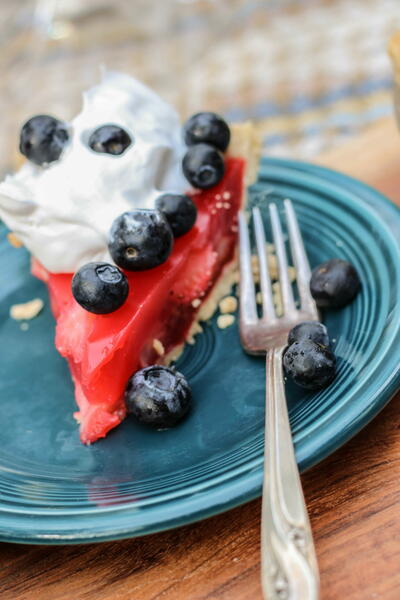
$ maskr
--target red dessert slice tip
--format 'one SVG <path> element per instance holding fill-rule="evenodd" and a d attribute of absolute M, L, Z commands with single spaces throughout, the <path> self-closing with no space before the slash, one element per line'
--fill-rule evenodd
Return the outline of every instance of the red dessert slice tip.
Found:
<path fill-rule="evenodd" d="M 80 435 L 83 443 L 91 443 L 104 436 L 124 419 L 126 413 L 123 396 L 127 380 L 136 370 L 156 362 L 162 363 L 166 355 L 184 342 L 194 321 L 200 305 L 207 297 L 227 266 L 234 260 L 237 234 L 237 213 L 242 203 L 243 191 L 244 159 L 226 158 L 226 174 L 221 183 L 210 190 L 197 192 L 192 195 L 198 210 L 197 222 L 190 232 L 175 241 L 173 252 L 167 262 L 151 270 L 140 272 L 126 272 L 130 286 L 129 298 L 119 310 L 106 315 L 95 315 L 84 310 L 73 298 L 71 291 L 71 274 L 51 274 L 34 259 L 31 272 L 46 283 L 49 290 L 52 310 L 57 321 L 56 332 L 56 348 L 68 361 L 75 386 L 75 396 L 79 409 L 75 416 L 80 425 Z"/>

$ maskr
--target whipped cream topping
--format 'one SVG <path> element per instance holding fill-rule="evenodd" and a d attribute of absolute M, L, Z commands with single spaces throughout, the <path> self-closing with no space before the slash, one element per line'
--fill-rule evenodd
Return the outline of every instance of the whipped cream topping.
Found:
<path fill-rule="evenodd" d="M 85 93 L 82 112 L 68 125 L 70 138 L 59 160 L 46 167 L 41 167 L 28 162 L 15 174 L 7 176 L 0 186 L 0 217 L 47 270 L 55 273 L 72 272 L 91 260 L 112 262 L 107 247 L 108 232 L 114 219 L 122 213 L 137 208 L 154 208 L 156 198 L 162 193 L 169 192 L 182 193 L 189 188 L 181 169 L 181 161 L 185 151 L 178 114 L 147 87 L 129 76 L 114 72 L 106 72 L 100 84 Z M 120 156 L 94 152 L 87 144 L 93 130 L 107 124 L 119 125 L 128 133 L 133 143 Z"/>

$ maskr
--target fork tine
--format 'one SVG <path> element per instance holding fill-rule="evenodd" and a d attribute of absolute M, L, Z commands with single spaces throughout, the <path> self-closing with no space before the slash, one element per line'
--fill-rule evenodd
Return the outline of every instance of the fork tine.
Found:
<path fill-rule="evenodd" d="M 270 204 L 269 207 L 272 229 L 273 237 L 278 263 L 278 269 L 279 279 L 282 297 L 283 311 L 284 313 L 292 312 L 296 310 L 291 283 L 289 278 L 287 257 L 285 247 L 284 239 L 276 204 Z"/>
<path fill-rule="evenodd" d="M 252 273 L 251 254 L 251 250 L 246 217 L 244 211 L 239 211 L 239 236 L 240 274 L 240 313 L 241 321 L 245 325 L 249 323 L 254 323 L 258 320 L 255 292 L 255 288 Z"/>
<path fill-rule="evenodd" d="M 301 302 L 301 307 L 315 310 L 315 318 L 318 319 L 317 311 L 314 300 L 311 295 L 309 285 L 311 272 L 308 260 L 297 219 L 292 203 L 289 199 L 285 199 L 284 203 L 292 256 L 296 272 L 296 277 L 297 285 Z"/>
<path fill-rule="evenodd" d="M 268 266 L 266 254 L 266 242 L 264 228 L 260 211 L 258 207 L 254 207 L 253 210 L 253 221 L 258 255 L 260 278 L 262 300 L 263 316 L 263 320 L 270 320 L 275 318 L 275 311 L 273 302 L 272 289 Z"/>

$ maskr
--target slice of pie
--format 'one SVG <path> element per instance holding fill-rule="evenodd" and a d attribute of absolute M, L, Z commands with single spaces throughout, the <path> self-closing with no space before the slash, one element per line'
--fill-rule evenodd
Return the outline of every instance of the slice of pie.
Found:
<path fill-rule="evenodd" d="M 79 409 L 75 416 L 80 425 L 80 436 L 83 443 L 91 443 L 104 436 L 125 418 L 124 391 L 129 378 L 138 369 L 155 363 L 168 364 L 178 357 L 184 346 L 201 328 L 198 323 L 211 317 L 221 297 L 228 293 L 234 279 L 236 262 L 237 212 L 245 203 L 246 188 L 256 177 L 260 146 L 250 123 L 231 126 L 230 142 L 224 157 L 224 174 L 214 186 L 196 190 L 182 176 L 181 164 L 187 150 L 182 141 L 181 128 L 173 110 L 149 90 L 129 77 L 113 73 L 86 95 L 83 111 L 69 126 L 56 120 L 39 123 L 42 128 L 38 133 L 35 122 L 21 142 L 22 151 L 39 164 L 27 164 L 15 175 L 6 179 L 0 186 L 0 216 L 32 253 L 32 272 L 47 284 L 56 323 L 56 348 L 68 361 L 75 387 L 75 397 Z M 188 232 L 175 238 L 167 259 L 153 267 L 136 270 L 121 268 L 129 285 L 129 292 L 120 307 L 106 314 L 95 314 L 78 303 L 72 292 L 71 283 L 74 272 L 90 261 L 102 261 L 113 265 L 106 236 L 114 220 L 128 209 L 153 210 L 157 197 L 168 192 L 188 195 L 198 209 L 195 223 Z M 43 140 L 43 126 L 53 147 L 39 147 L 37 139 Z"/>

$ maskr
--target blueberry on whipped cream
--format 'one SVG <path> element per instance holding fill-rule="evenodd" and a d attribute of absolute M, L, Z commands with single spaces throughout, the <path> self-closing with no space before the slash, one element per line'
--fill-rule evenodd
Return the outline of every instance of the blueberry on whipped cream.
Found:
<path fill-rule="evenodd" d="M 58 160 L 69 138 L 68 132 L 65 123 L 51 116 L 45 115 L 37 115 L 28 120 L 23 126 L 21 130 L 19 148 L 21 153 L 33 163 L 37 165 L 46 165 Z"/>
<path fill-rule="evenodd" d="M 120 155 L 128 148 L 132 141 L 127 132 L 121 127 L 114 125 L 103 125 L 95 130 L 90 136 L 88 144 L 91 149 L 96 152 L 114 155 Z"/>

